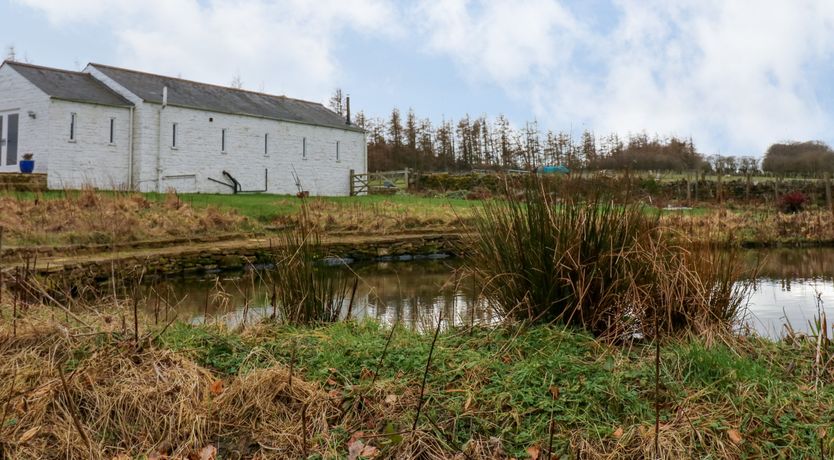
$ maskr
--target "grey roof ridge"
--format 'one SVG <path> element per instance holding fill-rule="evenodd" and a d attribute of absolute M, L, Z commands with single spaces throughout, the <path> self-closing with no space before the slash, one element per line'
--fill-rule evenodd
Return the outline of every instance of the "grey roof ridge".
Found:
<path fill-rule="evenodd" d="M 331 125 L 323 125 L 310 121 L 296 120 L 275 116 L 271 116 L 238 112 L 226 110 L 206 109 L 201 107 L 178 103 L 174 103 L 168 102 L 168 106 L 213 113 L 242 116 L 267 120 L 272 120 L 281 122 L 298 124 L 310 126 L 319 126 L 334 129 L 341 129 L 347 131 L 361 132 L 365 134 L 366 130 L 354 124 L 341 126 Z M 145 103 L 157 105 L 161 105 L 161 102 L 151 101 L 144 101 Z"/>
<path fill-rule="evenodd" d="M 13 68 L 16 66 L 20 66 L 44 70 L 69 73 L 81 76 L 86 76 L 96 83 L 102 88 L 125 102 L 124 107 L 130 107 L 135 105 L 123 96 L 110 88 L 110 87 L 97 79 L 87 72 L 70 70 L 16 61 L 4 60 L 0 66 L 7 65 L 7 64 Z M 47 94 L 50 98 L 72 102 L 76 102 L 101 105 L 108 105 L 110 104 L 103 104 L 99 102 L 95 102 L 76 99 L 64 98 Z M 26 76 L 19 74 L 23 79 L 29 80 Z M 117 105 L 110 105 L 116 107 L 122 107 Z"/>
<path fill-rule="evenodd" d="M 177 77 L 173 77 L 166 75 L 109 65 L 90 62 L 88 66 L 107 68 L 150 76 L 164 78 L 192 84 L 208 86 L 230 91 L 246 93 L 270 97 L 281 98 L 311 104 L 318 105 L 324 107 L 322 103 L 297 98 L 293 98 L 285 95 L 279 95 L 255 91 L 216 84 L 209 83 L 193 80 Z"/>

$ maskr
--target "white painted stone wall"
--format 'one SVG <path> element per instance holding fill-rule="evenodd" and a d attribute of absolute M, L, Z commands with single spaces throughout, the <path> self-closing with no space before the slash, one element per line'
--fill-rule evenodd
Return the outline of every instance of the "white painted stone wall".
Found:
<path fill-rule="evenodd" d="M 0 67 L 0 114 L 19 113 L 18 144 L 18 162 L 24 153 L 32 153 L 35 161 L 35 172 L 43 173 L 47 172 L 49 150 L 49 110 L 50 100 L 49 96 L 27 80 L 8 65 Z M 8 166 L 0 164 L 0 172 L 19 172 L 19 165 Z M 3 136 L 7 134 L 7 127 L 4 119 Z M 34 113 L 35 118 L 31 118 L 28 114 L 29 110 Z"/>
<path fill-rule="evenodd" d="M 128 183 L 129 134 L 130 126 L 129 121 L 130 109 L 58 100 L 52 100 L 49 110 L 49 150 L 50 160 L 47 179 L 49 189 L 80 188 L 87 186 L 103 189 L 127 189 Z M 76 113 L 75 140 L 70 140 L 70 122 L 72 113 Z M 114 132 L 114 142 L 110 143 L 110 118 L 115 119 Z"/>
<path fill-rule="evenodd" d="M 156 116 L 157 111 L 155 105 L 146 103 L 140 98 L 100 71 L 94 65 L 88 65 L 84 71 L 103 83 L 115 92 L 134 104 L 134 121 L 133 142 L 134 146 L 133 161 L 133 186 L 135 190 L 145 191 L 154 191 L 156 187 L 156 179 L 155 164 L 142 164 L 142 159 L 146 157 L 150 151 L 156 152 L 157 139 Z"/>
<path fill-rule="evenodd" d="M 268 170 L 267 193 L 292 194 L 298 192 L 293 173 L 298 177 L 303 189 L 314 195 L 349 195 L 349 169 L 364 173 L 366 169 L 365 134 L 360 132 L 259 118 L 210 112 L 177 107 L 169 105 L 161 111 L 161 143 L 160 158 L 161 192 L 171 187 L 181 191 L 208 193 L 231 193 L 232 189 L 208 180 L 211 178 L 227 182 L 221 171 L 227 171 L 240 182 L 243 190 L 263 190 L 265 185 L 265 170 Z M 177 123 L 177 147 L 172 149 L 172 123 Z M 154 160 L 147 159 L 147 151 L 143 151 L 142 164 L 155 163 L 155 151 L 150 152 Z M 221 152 L 221 132 L 226 128 L 226 150 Z M 301 150 L 306 137 L 307 154 L 305 159 Z M 266 154 L 264 148 L 264 134 L 268 134 Z M 336 142 L 339 142 L 339 159 L 336 158 Z"/>

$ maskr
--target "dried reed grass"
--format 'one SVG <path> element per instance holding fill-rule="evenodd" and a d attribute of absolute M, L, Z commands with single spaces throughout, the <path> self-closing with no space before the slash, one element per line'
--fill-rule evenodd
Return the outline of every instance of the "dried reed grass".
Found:
<path fill-rule="evenodd" d="M 657 218 L 638 205 L 617 205 L 600 197 L 577 202 L 568 197 L 558 201 L 548 181 L 534 177 L 529 179 L 520 196 L 508 187 L 504 201 L 488 202 L 477 216 L 469 243 L 472 251 L 463 268 L 484 286 L 484 295 L 501 314 L 512 319 L 539 322 L 557 321 L 582 327 L 597 334 L 616 338 L 657 336 L 653 319 L 657 310 L 660 328 L 667 333 L 701 332 L 712 327 L 731 327 L 737 318 L 746 292 L 744 283 L 738 283 L 742 262 L 734 254 L 716 261 L 709 253 L 696 253 L 685 248 L 682 243 L 672 244 Z"/>
<path fill-rule="evenodd" d="M 233 231 L 242 227 L 247 219 L 235 213 L 211 207 L 196 210 L 170 192 L 162 202 L 152 201 L 140 194 L 128 193 L 103 193 L 88 188 L 76 193 L 67 193 L 62 198 L 40 197 L 35 199 L 21 198 L 11 195 L 0 195 L 0 226 L 6 229 L 7 245 L 57 244 L 97 244 L 206 235 Z"/>

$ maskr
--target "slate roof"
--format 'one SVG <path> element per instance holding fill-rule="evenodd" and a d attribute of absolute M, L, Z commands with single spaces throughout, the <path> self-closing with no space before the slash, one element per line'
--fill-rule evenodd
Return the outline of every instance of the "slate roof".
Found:
<path fill-rule="evenodd" d="M 88 74 L 84 73 L 51 68 L 16 62 L 6 61 L 2 64 L 9 66 L 41 90 L 52 98 L 113 106 L 131 106 L 131 103 Z"/>
<path fill-rule="evenodd" d="M 353 125 L 346 125 L 343 117 L 326 108 L 322 104 L 313 102 L 197 82 L 98 64 L 91 63 L 92 66 L 146 102 L 162 103 L 163 86 L 168 88 L 167 103 L 170 105 L 238 115 L 246 115 L 352 130 L 362 132 L 363 130 Z"/>

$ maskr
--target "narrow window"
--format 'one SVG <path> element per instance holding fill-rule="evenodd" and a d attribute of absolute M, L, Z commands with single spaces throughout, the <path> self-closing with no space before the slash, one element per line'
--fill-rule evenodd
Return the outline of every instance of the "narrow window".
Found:
<path fill-rule="evenodd" d="M 302 140 L 302 159 L 306 159 L 307 157 L 307 146 L 306 137 L 303 137 Z"/>
<path fill-rule="evenodd" d="M 110 118 L 109 133 L 109 142 L 110 144 L 114 144 L 114 134 L 115 118 Z"/>
<path fill-rule="evenodd" d="M 73 112 L 71 115 L 69 138 L 70 142 L 75 140 L 75 134 L 77 119 L 77 114 Z"/>
<path fill-rule="evenodd" d="M 336 141 L 336 160 L 337 162 L 340 161 L 340 141 Z"/>
<path fill-rule="evenodd" d="M 173 122 L 172 127 L 172 138 L 171 147 L 175 149 L 177 148 L 177 136 L 178 124 Z"/>
<path fill-rule="evenodd" d="M 226 151 L 226 130 L 224 127 L 221 131 L 221 152 L 225 153 Z"/>
<path fill-rule="evenodd" d="M 268 133 L 267 133 L 265 134 L 264 135 L 264 155 L 266 156 L 269 154 L 268 149 Z"/>

